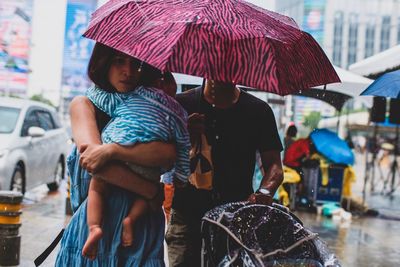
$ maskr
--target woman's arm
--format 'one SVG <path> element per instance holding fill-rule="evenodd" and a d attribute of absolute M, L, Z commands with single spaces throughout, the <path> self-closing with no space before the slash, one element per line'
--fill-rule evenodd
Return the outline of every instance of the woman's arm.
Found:
<path fill-rule="evenodd" d="M 119 160 L 123 161 L 132 162 L 139 165 L 150 167 L 162 167 L 166 169 L 170 169 L 173 165 L 175 161 L 176 157 L 176 149 L 175 145 L 158 141 L 154 141 L 149 143 L 139 143 L 133 146 L 124 146 L 116 144 L 107 144 L 110 155 L 110 160 Z"/>
<path fill-rule="evenodd" d="M 96 144 L 85 144 L 81 145 L 80 150 L 81 155 L 80 160 L 80 165 L 82 166 L 90 172 L 96 172 L 108 162 L 112 160 L 116 160 L 125 162 L 129 162 L 148 167 L 162 167 L 165 169 L 171 169 L 174 163 L 176 156 L 176 148 L 174 145 L 158 141 L 147 143 L 139 143 L 133 146 L 125 146 L 113 143 L 100 145 Z"/>
<path fill-rule="evenodd" d="M 77 96 L 71 101 L 70 105 L 70 109 L 71 123 L 72 131 L 75 143 L 80 152 L 82 144 L 102 144 L 98 127 L 96 120 L 96 112 L 95 108 L 88 98 L 83 96 Z"/>
<path fill-rule="evenodd" d="M 74 98 L 70 106 L 71 121 L 73 136 L 79 151 L 84 151 L 81 157 L 85 152 L 85 146 L 90 145 L 100 145 L 101 143 L 100 135 L 96 121 L 96 110 L 88 98 L 82 96 Z M 142 178 L 138 175 L 134 173 L 128 168 L 118 163 L 113 162 L 108 164 L 101 169 L 96 174 L 107 182 L 124 188 L 140 195 L 146 198 L 152 198 L 157 194 L 159 190 L 158 186 Z M 168 154 L 168 150 L 162 157 L 163 152 L 157 151 L 152 152 L 157 154 L 160 161 L 166 161 L 173 160 L 174 155 Z M 150 158 L 149 153 L 143 152 L 145 149 L 142 147 L 143 158 Z M 163 163 L 162 162 L 158 162 L 160 167 Z M 152 149 L 156 150 L 155 145 Z"/>

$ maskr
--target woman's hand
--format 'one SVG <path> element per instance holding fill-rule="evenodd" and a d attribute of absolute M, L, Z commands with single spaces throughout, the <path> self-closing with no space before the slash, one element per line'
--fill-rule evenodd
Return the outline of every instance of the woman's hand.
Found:
<path fill-rule="evenodd" d="M 84 168 L 90 173 L 94 173 L 100 169 L 105 163 L 111 159 L 112 155 L 112 144 L 105 144 L 101 145 L 95 144 L 82 144 L 79 149 L 80 155 L 80 165 Z"/>

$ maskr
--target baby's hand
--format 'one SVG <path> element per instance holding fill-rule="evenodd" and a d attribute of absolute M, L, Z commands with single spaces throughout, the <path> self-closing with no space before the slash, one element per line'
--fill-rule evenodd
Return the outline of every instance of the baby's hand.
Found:
<path fill-rule="evenodd" d="M 113 144 L 105 144 L 101 145 L 93 144 L 84 144 L 79 148 L 80 156 L 80 165 L 84 168 L 90 173 L 94 173 L 106 163 L 111 157 L 111 145 Z"/>

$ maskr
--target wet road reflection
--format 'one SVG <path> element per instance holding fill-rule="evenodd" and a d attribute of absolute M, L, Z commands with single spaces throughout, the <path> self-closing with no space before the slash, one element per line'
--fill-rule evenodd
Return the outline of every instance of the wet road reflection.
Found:
<path fill-rule="evenodd" d="M 33 260 L 43 252 L 47 248 L 57 235 L 62 228 L 66 225 L 70 217 L 65 215 L 65 209 L 66 189 L 65 184 L 62 184 L 58 192 L 48 192 L 46 185 L 38 187 L 31 191 L 26 193 L 23 202 L 22 225 L 20 229 L 21 240 L 20 263 L 20 267 L 29 266 L 34 266 Z M 46 267 L 54 266 L 56 255 L 59 247 L 57 247 L 41 266 Z"/>
<path fill-rule="evenodd" d="M 360 267 L 385 267 L 400 266 L 400 221 L 369 217 L 353 217 L 351 221 L 337 222 L 329 218 L 312 213 L 300 212 L 295 212 L 304 223 L 306 227 L 319 234 L 337 256 L 343 266 Z M 20 231 L 22 239 L 21 248 L 21 261 L 20 266 L 33 266 L 33 260 L 46 248 L 59 232 L 68 222 L 70 217 L 65 215 L 66 187 L 64 183 L 56 193 L 49 193 L 45 186 L 36 189 L 26 194 L 23 204 L 22 224 Z M 379 195 L 368 197 L 368 203 L 388 215 L 394 215 L 400 217 L 400 198 L 398 194 L 393 200 Z M 46 267 L 53 266 L 58 249 L 58 246 L 42 266 Z"/>
<path fill-rule="evenodd" d="M 400 242 L 400 221 L 390 220 L 386 220 L 378 218 L 364 217 L 353 217 L 352 221 L 348 222 L 338 222 L 326 217 L 303 212 L 296 212 L 306 227 L 319 234 L 323 240 L 327 243 L 329 247 L 337 256 L 343 266 L 371 267 L 375 266 L 379 267 L 400 266 L 400 249 L 398 245 Z"/>

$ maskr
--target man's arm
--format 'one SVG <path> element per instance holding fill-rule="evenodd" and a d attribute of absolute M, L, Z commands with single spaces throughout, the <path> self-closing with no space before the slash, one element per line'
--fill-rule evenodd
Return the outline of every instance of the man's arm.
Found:
<path fill-rule="evenodd" d="M 282 182 L 283 180 L 283 172 L 280 154 L 280 151 L 271 150 L 273 151 L 267 151 L 260 153 L 261 157 L 262 165 L 264 172 L 264 176 L 262 180 L 260 185 L 260 189 L 267 189 L 270 193 L 270 195 L 266 195 L 261 193 L 255 193 L 250 196 L 248 200 L 252 203 L 264 204 L 268 205 L 272 204 L 273 197 L 276 191 Z"/>
<path fill-rule="evenodd" d="M 274 194 L 283 181 L 283 172 L 281 159 L 279 151 L 265 151 L 267 152 L 260 153 L 261 157 L 262 164 L 265 174 L 260 184 L 260 188 L 265 188 L 271 191 L 272 194 Z"/>
<path fill-rule="evenodd" d="M 70 106 L 71 122 L 74 139 L 79 150 L 80 151 L 85 151 L 85 146 L 90 145 L 101 145 L 100 135 L 96 121 L 96 111 L 93 105 L 88 98 L 81 96 L 73 99 Z M 159 190 L 158 186 L 142 178 L 138 175 L 134 173 L 128 168 L 118 163 L 109 163 L 101 169 L 96 174 L 107 182 L 124 188 L 140 195 L 146 198 L 152 198 L 157 194 Z M 163 154 L 163 152 L 157 152 L 156 148 L 153 148 L 159 159 L 164 162 L 174 159 L 174 155 L 171 156 L 168 151 Z M 141 158 L 142 160 L 150 155 L 143 152 L 145 156 Z M 162 166 L 162 162 L 158 163 Z"/>

